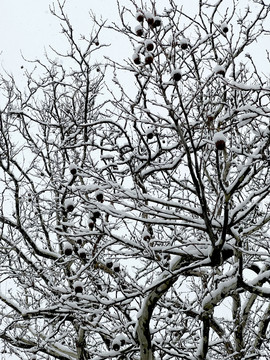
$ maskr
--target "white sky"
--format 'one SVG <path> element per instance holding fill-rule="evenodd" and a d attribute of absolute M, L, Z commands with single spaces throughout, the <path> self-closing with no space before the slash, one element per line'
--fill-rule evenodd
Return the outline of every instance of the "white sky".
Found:
<path fill-rule="evenodd" d="M 16 74 L 24 63 L 21 56 L 21 52 L 27 59 L 32 60 L 43 57 L 46 49 L 51 45 L 56 48 L 62 47 L 64 36 L 60 32 L 60 28 L 59 21 L 49 12 L 49 5 L 54 2 L 51 0 L 0 0 L 0 72 L 3 68 L 8 71 Z M 89 12 L 91 9 L 97 14 L 98 18 L 102 15 L 104 19 L 117 17 L 116 0 L 99 0 L 95 1 L 87 0 L 66 0 L 66 4 L 65 9 L 71 22 L 78 33 L 87 35 L 91 30 L 91 26 Z M 106 42 L 111 41 L 109 34 L 106 32 Z"/>
<path fill-rule="evenodd" d="M 43 59 L 45 48 L 48 49 L 50 44 L 57 49 L 61 48 L 66 49 L 63 45 L 63 34 L 60 33 L 60 28 L 59 21 L 49 12 L 49 7 L 53 2 L 53 0 L 0 0 L 0 72 L 4 69 L 16 75 L 23 72 L 20 68 L 24 63 L 21 56 L 21 52 L 27 59 L 32 60 L 38 58 Z M 87 35 L 91 30 L 91 24 L 89 14 L 91 9 L 96 14 L 98 18 L 102 15 L 104 19 L 109 19 L 109 22 L 113 19 L 119 20 L 116 0 L 66 0 L 66 4 L 65 9 L 76 31 L 79 33 Z M 102 33 L 105 39 L 100 39 L 102 43 L 113 43 L 116 48 L 112 51 L 114 56 L 120 57 L 131 57 L 132 53 L 126 52 L 125 46 L 118 46 L 120 43 L 115 41 L 116 33 L 107 31 Z M 189 11 L 195 8 L 199 0 L 189 0 L 188 2 L 184 1 L 179 1 L 179 6 L 188 4 Z M 156 0 L 159 5 L 157 10 L 162 11 L 164 7 L 168 6 L 168 1 Z M 127 4 L 127 7 L 134 11 L 131 3 L 127 0 L 120 0 L 121 5 Z M 249 0 L 240 1 L 243 7 L 249 3 Z M 226 0 L 225 5 L 229 7 L 233 0 Z M 268 37 L 266 46 L 268 46 L 269 36 Z M 138 4 L 142 1 L 138 0 Z"/>

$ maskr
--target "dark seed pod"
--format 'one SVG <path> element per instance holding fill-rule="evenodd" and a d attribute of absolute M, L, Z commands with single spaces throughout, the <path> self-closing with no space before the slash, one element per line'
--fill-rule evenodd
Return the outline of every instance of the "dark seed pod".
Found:
<path fill-rule="evenodd" d="M 218 132 L 214 135 L 213 140 L 214 142 L 217 150 L 224 150 L 225 148 L 225 146 L 226 138 L 222 132 Z"/>
<path fill-rule="evenodd" d="M 83 243 L 83 239 L 82 238 L 78 238 L 77 241 L 77 245 L 81 246 Z"/>
<path fill-rule="evenodd" d="M 69 242 L 66 242 L 63 247 L 64 254 L 67 256 L 70 256 L 71 255 L 73 251 L 73 247 L 72 246 Z"/>
<path fill-rule="evenodd" d="M 143 29 L 141 25 L 137 25 L 135 28 L 135 31 L 136 35 L 141 37 L 143 34 Z"/>
<path fill-rule="evenodd" d="M 149 25 L 153 25 L 154 23 L 154 18 L 153 14 L 147 11 L 146 13 L 145 11 L 145 18 L 146 20 Z"/>
<path fill-rule="evenodd" d="M 96 194 L 96 200 L 102 203 L 103 203 L 104 199 L 103 192 L 101 191 L 97 191 Z"/>
<path fill-rule="evenodd" d="M 150 233 L 146 230 L 145 230 L 142 235 L 143 239 L 143 240 L 148 241 L 152 238 L 151 237 Z"/>
<path fill-rule="evenodd" d="M 144 19 L 144 15 L 141 11 L 137 11 L 136 16 L 136 20 L 141 23 L 142 23 Z"/>
<path fill-rule="evenodd" d="M 69 199 L 65 201 L 65 208 L 67 212 L 71 212 L 73 211 L 75 207 L 73 201 L 74 200 Z"/>
<path fill-rule="evenodd" d="M 219 65 L 217 65 L 214 70 L 214 72 L 218 75 L 220 75 L 224 77 L 225 75 L 225 68 L 223 66 Z"/>
<path fill-rule="evenodd" d="M 74 287 L 75 293 L 78 294 L 83 292 L 83 283 L 80 281 L 75 281 L 73 285 Z"/>
<path fill-rule="evenodd" d="M 229 30 L 228 25 L 227 23 L 223 23 L 222 25 L 221 23 L 221 31 L 226 34 Z"/>
<path fill-rule="evenodd" d="M 108 259 L 105 261 L 105 265 L 109 268 L 111 269 L 113 266 L 113 260 L 112 259 Z"/>
<path fill-rule="evenodd" d="M 100 218 L 101 214 L 99 210 L 95 210 L 94 212 L 93 210 L 93 215 L 94 219 Z"/>
<path fill-rule="evenodd" d="M 81 259 L 86 259 L 86 252 L 84 248 L 81 248 L 78 250 L 78 254 Z"/>
<path fill-rule="evenodd" d="M 172 71 L 171 76 L 173 79 L 173 80 L 177 82 L 181 80 L 182 77 L 180 69 L 176 69 Z"/>
<path fill-rule="evenodd" d="M 219 140 L 215 143 L 217 150 L 224 150 L 225 148 L 225 144 L 224 140 Z"/>
<path fill-rule="evenodd" d="M 74 164 L 70 164 L 69 167 L 70 172 L 73 176 L 74 175 L 77 173 L 77 166 Z"/>
<path fill-rule="evenodd" d="M 134 53 L 132 57 L 133 61 L 136 65 L 139 65 L 141 62 L 140 57 L 138 53 Z"/>
<path fill-rule="evenodd" d="M 120 273 L 120 265 L 117 261 L 113 266 L 113 270 L 118 273 L 119 271 Z"/>
<path fill-rule="evenodd" d="M 152 26 L 153 28 L 160 27 L 162 23 L 161 18 L 157 16 L 154 17 L 154 22 Z"/>
<path fill-rule="evenodd" d="M 145 64 L 152 64 L 153 62 L 153 54 L 151 53 L 147 53 L 145 56 Z"/>
<path fill-rule="evenodd" d="M 189 43 L 187 39 L 183 38 L 182 40 L 181 38 L 180 45 L 180 46 L 182 50 L 185 50 L 189 47 L 188 46 Z"/>
<path fill-rule="evenodd" d="M 154 42 L 152 40 L 148 39 L 145 41 L 145 47 L 147 51 L 152 51 L 154 48 Z"/>
<path fill-rule="evenodd" d="M 122 345 L 118 342 L 114 342 L 112 346 L 114 351 L 119 351 L 120 349 L 120 345 Z"/>

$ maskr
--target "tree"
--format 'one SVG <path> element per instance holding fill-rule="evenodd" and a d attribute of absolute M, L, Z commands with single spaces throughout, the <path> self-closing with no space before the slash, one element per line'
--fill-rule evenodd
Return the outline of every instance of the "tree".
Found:
<path fill-rule="evenodd" d="M 58 62 L 49 60 L 49 65 L 36 61 L 45 74 L 37 80 L 28 72 L 28 87 L 24 93 L 19 90 L 13 78 L 2 78 L 1 87 L 7 101 L 1 112 L 1 155 L 0 159 L 2 192 L 1 225 L 1 281 L 7 291 L 1 290 L 1 336 L 6 350 L 23 359 L 27 358 L 74 359 L 265 359 L 270 356 L 268 323 L 270 318 L 269 286 L 270 262 L 269 245 L 270 139 L 269 135 L 270 99 L 269 79 L 247 51 L 266 33 L 270 7 L 262 1 L 253 1 L 243 9 L 237 1 L 227 2 L 220 0 L 214 5 L 200 1 L 195 16 L 181 8 L 172 0 L 163 12 L 155 1 L 138 9 L 135 1 L 130 0 L 131 9 L 118 4 L 121 25 L 106 25 L 93 16 L 95 27 L 83 50 L 60 3 L 58 16 L 70 45 L 70 51 L 64 56 L 71 71 Z M 100 48 L 98 34 L 108 29 L 125 35 L 130 41 L 130 55 L 125 63 L 116 63 L 111 56 L 106 66 L 91 63 L 95 51 Z M 107 103 L 102 95 L 105 68 L 112 68 L 114 86 L 109 90 L 111 101 Z"/>

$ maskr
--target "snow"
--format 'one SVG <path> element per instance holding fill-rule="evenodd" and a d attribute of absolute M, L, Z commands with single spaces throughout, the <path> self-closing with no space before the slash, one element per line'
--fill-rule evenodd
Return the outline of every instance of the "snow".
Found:
<path fill-rule="evenodd" d="M 223 132 L 216 132 L 213 137 L 213 142 L 216 143 L 218 141 L 222 141 L 226 142 L 226 138 Z"/>
<path fill-rule="evenodd" d="M 237 287 L 237 276 L 235 276 L 230 279 L 226 281 L 220 283 L 217 289 L 213 291 L 212 291 L 206 296 L 205 297 L 202 302 L 202 310 L 204 311 L 208 311 L 210 310 L 227 296 L 229 295 L 231 291 L 236 289 Z"/>
<path fill-rule="evenodd" d="M 215 66 L 213 70 L 215 72 L 213 73 L 219 74 L 220 73 L 224 73 L 225 75 L 225 67 L 220 65 L 216 65 L 218 66 Z"/>
<path fill-rule="evenodd" d="M 143 28 L 139 23 L 135 28 L 135 32 L 140 31 L 144 30 L 143 29 Z"/>
<path fill-rule="evenodd" d="M 151 12 L 147 11 L 146 10 L 144 14 L 147 21 L 153 21 L 154 20 L 154 16 Z"/>

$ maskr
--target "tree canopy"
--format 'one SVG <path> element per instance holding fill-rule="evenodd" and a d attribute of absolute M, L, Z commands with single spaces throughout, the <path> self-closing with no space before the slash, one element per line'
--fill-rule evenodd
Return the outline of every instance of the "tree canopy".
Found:
<path fill-rule="evenodd" d="M 260 61 L 263 57 L 269 63 L 269 53 L 258 45 L 261 38 L 269 34 L 269 6 L 263 1 L 240 2 L 236 0 L 200 1 L 190 12 L 171 0 L 165 5 L 153 0 L 146 4 L 131 0 L 128 7 L 118 2 L 119 18 L 113 23 L 103 21 L 93 14 L 89 20 L 93 27 L 90 35 L 77 39 L 62 2 L 50 10 L 58 19 L 69 45 L 66 53 L 55 52 L 62 61 L 48 58 L 27 63 L 36 67 L 33 71 L 25 70 L 28 85 L 22 90 L 14 77 L 1 74 L 0 171 L 1 206 L 0 267 L 0 335 L 3 354 L 12 354 L 20 359 L 59 359 L 63 360 L 140 359 L 144 360 L 171 359 L 268 359 L 270 355 L 269 341 L 270 299 L 269 277 L 270 273 L 269 231 L 270 155 L 270 91 L 269 70 L 262 68 Z M 106 31 L 114 31 L 118 38 L 124 37 L 130 42 L 124 62 L 116 61 L 113 56 L 102 58 L 106 43 Z"/>

